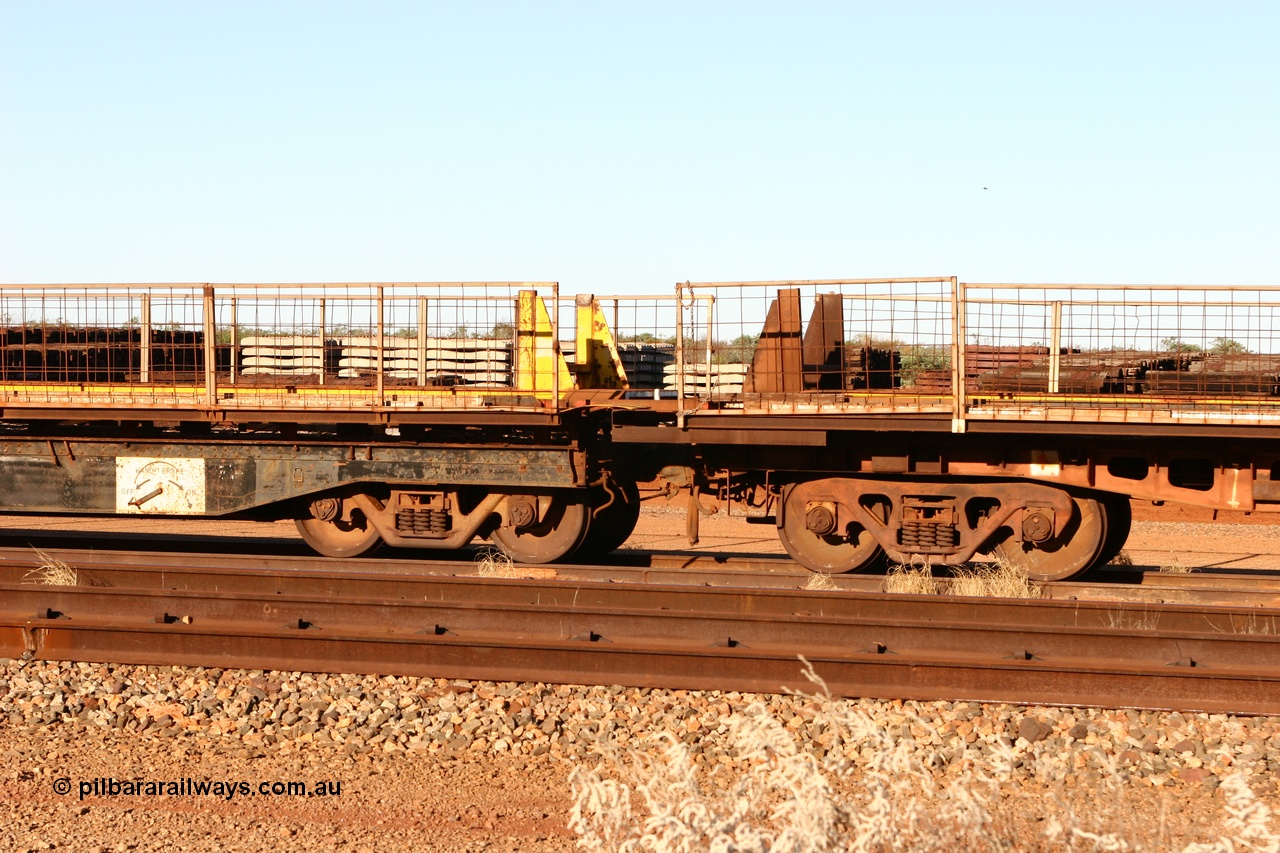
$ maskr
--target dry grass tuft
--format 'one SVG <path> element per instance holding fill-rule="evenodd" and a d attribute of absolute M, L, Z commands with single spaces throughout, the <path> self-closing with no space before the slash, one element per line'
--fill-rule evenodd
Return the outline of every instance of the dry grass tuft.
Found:
<path fill-rule="evenodd" d="M 1243 617 L 1233 614 L 1228 617 L 1230 627 L 1229 631 L 1224 631 L 1216 625 L 1214 625 L 1215 632 L 1235 634 L 1276 636 L 1280 633 L 1280 620 L 1276 616 L 1251 613 Z"/>
<path fill-rule="evenodd" d="M 78 572 L 74 567 L 63 561 L 54 558 L 37 548 L 33 548 L 38 557 L 43 561 L 40 566 L 24 574 L 24 581 L 50 586 L 78 586 Z"/>
<path fill-rule="evenodd" d="M 1155 630 L 1159 627 L 1160 612 L 1145 610 L 1140 612 L 1120 610 L 1115 612 L 1108 611 L 1106 615 L 1106 627 L 1113 629 L 1129 631 L 1136 630 Z"/>
<path fill-rule="evenodd" d="M 477 553 L 475 560 L 477 567 L 477 577 L 488 578 L 517 579 L 554 579 L 557 572 L 553 569 L 527 566 L 514 563 L 510 557 L 498 549 L 486 548 Z"/>
<path fill-rule="evenodd" d="M 1172 555 L 1170 555 L 1170 563 L 1163 565 L 1159 568 L 1159 573 L 1170 574 L 1186 574 L 1192 571 L 1191 567 L 1182 564 L 1181 561 Z"/>
<path fill-rule="evenodd" d="M 1039 598 L 1042 594 L 1041 588 L 1030 580 L 1024 570 L 1009 561 L 997 558 L 994 562 L 985 565 L 957 568 L 949 587 L 950 594 L 960 596 L 1018 598 Z"/>
<path fill-rule="evenodd" d="M 479 552 L 475 559 L 477 566 L 477 575 L 481 577 L 494 578 L 512 578 L 521 577 L 510 557 L 499 550 L 488 548 Z"/>
<path fill-rule="evenodd" d="M 941 582 L 933 577 L 931 566 L 927 560 L 892 566 L 886 575 L 882 588 L 885 592 L 897 594 L 931 595 L 942 594 L 979 597 L 1038 598 L 1043 594 L 1040 586 L 1032 582 L 1021 568 L 1007 561 L 998 559 L 990 564 L 957 568 L 950 580 Z"/>
<path fill-rule="evenodd" d="M 882 588 L 886 593 L 921 595 L 937 595 L 940 591 L 939 584 L 933 576 L 929 561 L 923 560 L 909 564 L 892 564 L 885 576 Z"/>
<path fill-rule="evenodd" d="M 833 582 L 831 574 L 813 572 L 806 583 L 803 589 L 810 590 L 830 591 L 838 589 L 837 585 Z"/>

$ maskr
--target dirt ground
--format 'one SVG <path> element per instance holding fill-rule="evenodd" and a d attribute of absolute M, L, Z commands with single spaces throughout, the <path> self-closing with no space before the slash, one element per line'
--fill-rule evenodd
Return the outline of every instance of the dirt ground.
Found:
<path fill-rule="evenodd" d="M 1175 566 L 1191 569 L 1280 569 L 1280 513 L 1219 512 L 1216 522 L 1211 510 L 1170 505 L 1154 506 L 1146 502 L 1133 502 L 1134 523 L 1124 552 L 1135 566 L 1157 568 Z M 773 525 L 748 523 L 741 515 L 731 516 L 721 513 L 701 519 L 699 545 L 690 547 L 684 535 L 684 510 L 673 506 L 647 508 L 626 547 L 643 550 L 707 553 L 759 553 L 784 554 Z"/>
<path fill-rule="evenodd" d="M 0 721 L 0 807 L 6 815 L 0 839 L 13 850 L 144 851 L 174 849 L 211 850 L 502 850 L 568 851 L 576 841 L 565 822 L 571 806 L 569 775 L 572 765 L 563 759 L 438 754 L 360 755 L 334 748 L 288 749 L 246 749 L 235 744 L 214 748 L 140 732 L 105 733 L 73 724 L 33 725 L 14 715 Z M 1126 550 L 1135 565 L 1280 569 L 1280 527 L 1260 516 L 1211 519 L 1207 511 L 1140 506 Z M 91 797 L 87 800 L 54 792 L 55 779 L 140 778 L 157 773 L 168 779 L 198 776 L 259 780 L 334 778 L 345 782 L 343 797 L 286 802 L 264 798 L 223 801 L 207 797 Z M 690 553 L 783 553 L 772 527 L 721 514 L 702 519 L 700 544 L 692 549 L 684 538 L 685 519 L 681 507 L 648 506 L 627 548 Z M 290 523 L 209 522 L 200 524 L 162 519 L 130 519 L 101 524 L 101 529 L 295 539 Z M 68 518 L 0 517 L 0 528 L 12 530 L 84 530 L 100 523 Z M 1208 801 L 1152 790 L 1151 814 L 1206 807 Z"/>
<path fill-rule="evenodd" d="M 1280 569 L 1280 513 L 1217 512 L 1205 509 L 1168 504 L 1161 506 L 1135 501 L 1133 507 L 1134 524 L 1124 551 L 1135 566 L 1231 569 Z M 684 502 L 668 504 L 654 500 L 646 503 L 635 532 L 623 547 L 627 549 L 687 554 L 785 554 L 772 524 L 750 523 L 742 514 L 722 511 L 701 519 L 698 545 L 688 545 Z M 21 540 L 5 531 L 109 531 L 122 533 L 195 534 L 270 539 L 299 540 L 293 522 L 199 521 L 153 518 L 84 519 L 67 516 L 0 516 L 0 539 Z"/>

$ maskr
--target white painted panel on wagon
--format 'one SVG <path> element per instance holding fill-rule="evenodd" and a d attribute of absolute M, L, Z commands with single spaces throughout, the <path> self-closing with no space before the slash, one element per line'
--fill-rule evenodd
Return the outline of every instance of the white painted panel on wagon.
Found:
<path fill-rule="evenodd" d="M 1061 467 L 1059 455 L 1056 450 L 1033 450 L 1030 467 L 1031 476 L 1056 477 L 1061 474 Z"/>
<path fill-rule="evenodd" d="M 145 514 L 203 514 L 206 506 L 205 483 L 205 459 L 199 458 L 116 457 L 116 510 L 120 513 Z"/>

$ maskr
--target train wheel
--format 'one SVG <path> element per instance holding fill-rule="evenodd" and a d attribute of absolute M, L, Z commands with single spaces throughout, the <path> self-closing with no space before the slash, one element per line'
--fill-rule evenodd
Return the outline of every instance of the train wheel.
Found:
<path fill-rule="evenodd" d="M 1132 514 L 1130 501 L 1127 496 L 1108 494 L 1101 499 L 1106 516 L 1107 534 L 1102 550 L 1096 562 L 1097 565 L 1107 565 L 1119 554 L 1127 540 L 1131 528 Z"/>
<path fill-rule="evenodd" d="M 1041 582 L 1066 580 L 1083 573 L 1095 564 L 1102 553 L 1107 537 L 1107 518 L 1103 506 L 1098 500 L 1086 498 L 1074 498 L 1072 517 L 1061 534 L 1044 542 L 1014 541 L 1011 537 L 995 545 L 992 553 L 997 557 L 1023 570 L 1030 579 Z"/>
<path fill-rule="evenodd" d="M 354 558 L 370 553 L 382 543 L 381 536 L 358 507 L 349 511 L 350 521 L 341 521 L 343 498 L 322 498 L 312 503 L 308 517 L 296 519 L 296 526 L 303 539 L 312 549 L 325 556 L 337 558 Z"/>
<path fill-rule="evenodd" d="M 523 563 L 539 563 L 552 562 L 567 556 L 580 546 L 587 535 L 591 519 L 591 508 L 585 504 L 571 502 L 559 497 L 542 496 L 537 498 L 540 521 L 525 527 L 505 526 L 496 528 L 490 535 L 491 540 L 513 561 Z"/>
<path fill-rule="evenodd" d="M 615 499 L 598 514 L 593 513 L 586 537 L 575 553 L 587 559 L 603 556 L 615 550 L 625 542 L 634 530 L 640 516 L 641 502 L 638 488 L 634 482 L 613 483 Z"/>
<path fill-rule="evenodd" d="M 779 537 L 789 555 L 806 568 L 817 573 L 830 574 L 868 571 L 883 564 L 883 552 L 872 534 L 860 525 L 853 523 L 848 524 L 845 530 L 828 533 L 814 532 L 813 527 L 823 530 L 823 518 L 808 519 L 804 500 L 794 500 L 795 490 L 791 490 L 784 501 L 783 512 L 783 525 L 779 527 Z"/>

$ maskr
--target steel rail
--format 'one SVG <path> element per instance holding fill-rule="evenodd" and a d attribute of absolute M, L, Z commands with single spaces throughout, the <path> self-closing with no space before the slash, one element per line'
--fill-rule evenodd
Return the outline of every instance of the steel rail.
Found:
<path fill-rule="evenodd" d="M 1142 707 L 1219 712 L 1280 713 L 1280 611 L 1242 608 L 891 595 L 435 577 L 418 578 L 420 598 L 389 598 L 364 575 L 344 579 L 348 585 L 362 584 L 360 594 L 348 597 L 339 576 L 303 578 L 295 591 L 221 592 L 131 588 L 0 585 L 0 654 L 55 659 L 389 673 L 510 680 L 777 691 L 806 687 L 797 658 L 804 655 L 834 691 L 844 695 Z"/>
<path fill-rule="evenodd" d="M 283 590 L 288 577 L 358 577 L 363 584 L 401 584 L 395 597 L 414 597 L 414 578 L 421 576 L 474 577 L 481 571 L 478 561 L 446 554 L 435 560 L 393 551 L 395 558 L 342 561 L 311 555 L 291 540 L 255 540 L 256 552 L 243 554 L 138 551 L 45 547 L 39 549 L 0 547 L 0 583 L 22 583 L 49 558 L 76 567 L 84 583 L 117 587 L 153 585 L 159 576 L 170 589 Z M 622 552 L 608 565 L 566 564 L 512 567 L 514 573 L 523 577 L 571 582 L 603 582 L 758 589 L 803 589 L 815 577 L 788 558 L 761 554 L 722 557 L 664 552 Z M 1280 571 L 1248 570 L 1171 574 L 1131 567 L 1099 569 L 1086 579 L 1040 585 L 1040 598 L 1057 600 L 1107 601 L 1280 607 Z M 832 589 L 873 594 L 884 591 L 885 576 L 873 574 L 830 575 Z M 199 537 L 199 545 L 244 544 L 244 540 Z M 947 593 L 954 582 L 947 576 L 935 578 L 940 593 Z M 185 537 L 152 537 L 172 547 Z"/>

